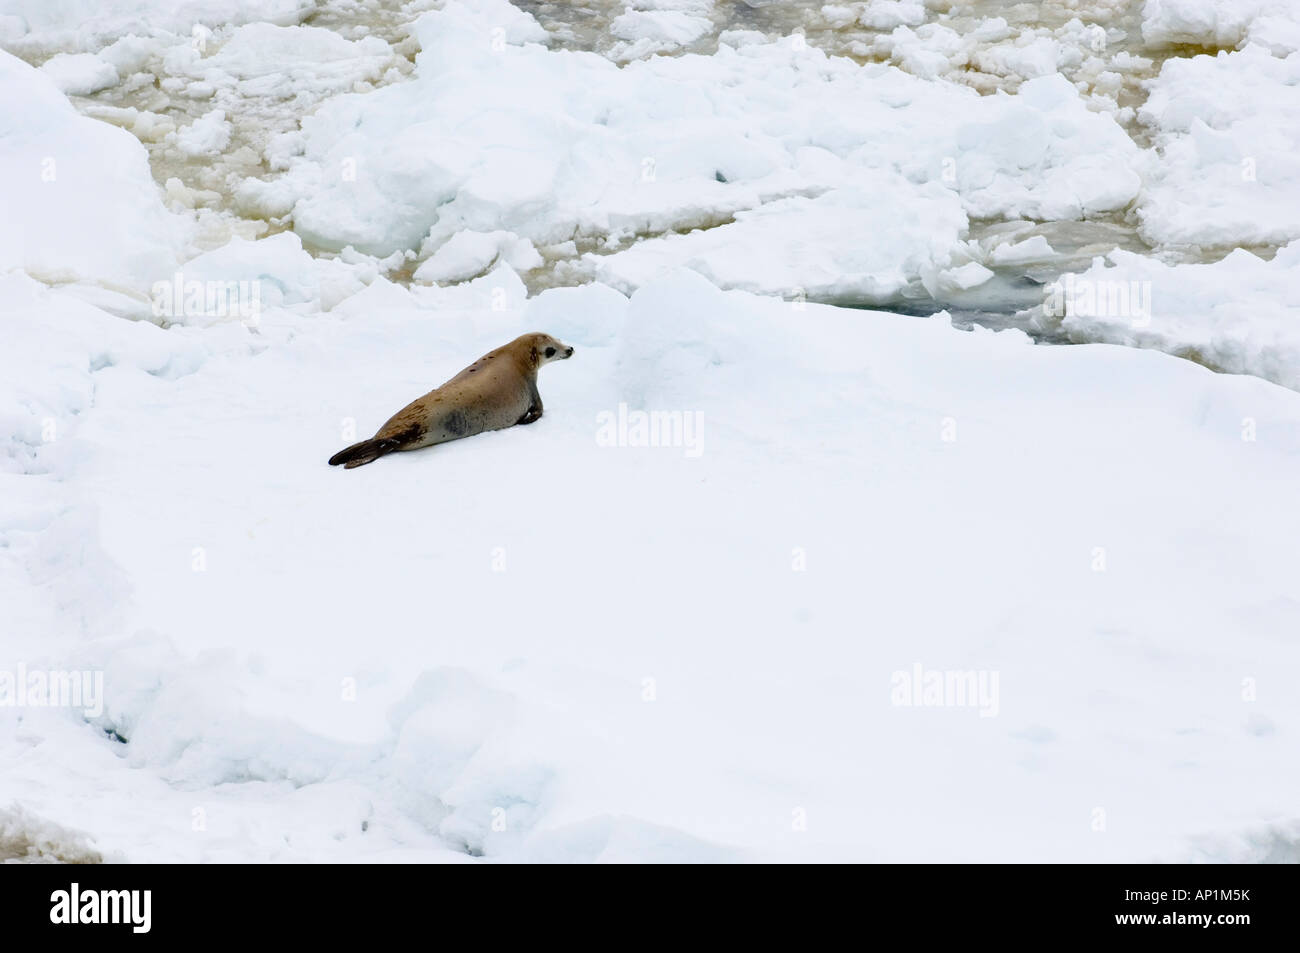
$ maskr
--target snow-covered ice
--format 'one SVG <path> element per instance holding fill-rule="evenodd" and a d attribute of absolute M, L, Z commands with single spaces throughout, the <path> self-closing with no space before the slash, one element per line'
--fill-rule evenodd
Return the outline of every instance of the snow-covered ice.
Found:
<path fill-rule="evenodd" d="M 46 501 L 6 512 L 7 603 L 19 657 L 105 671 L 108 703 L 92 727 L 61 711 L 8 722 L 12 785 L 92 773 L 99 793 L 92 813 L 72 786 L 48 786 L 29 808 L 136 860 L 379 856 L 398 847 L 503 859 L 1134 859 L 1187 857 L 1191 835 L 1218 837 L 1213 854 L 1235 858 L 1232 835 L 1288 815 L 1283 750 L 1298 704 L 1286 686 L 1300 664 L 1294 631 L 1293 543 L 1300 528 L 1288 505 L 1300 450 L 1300 396 L 1250 377 L 1224 377 L 1153 351 L 1108 346 L 1034 348 L 1021 334 L 956 331 L 942 317 L 926 321 L 720 292 L 689 271 L 645 285 L 629 302 L 598 286 L 546 293 L 520 310 L 425 310 L 413 300 L 344 319 L 269 310 L 256 334 L 235 322 L 203 331 L 126 323 L 16 276 L 6 280 L 6 320 L 23 353 L 58 356 L 58 378 L 47 373 L 5 400 L 21 437 L 8 450 L 15 497 Z M 547 372 L 541 425 L 385 462 L 347 476 L 321 466 L 344 439 L 340 426 L 376 424 L 393 407 L 476 354 L 535 323 L 561 292 L 574 339 L 601 338 L 610 322 L 621 330 Z M 915 665 L 998 673 L 997 714 L 891 705 L 891 678 Z M 597 417 L 621 404 L 701 413 L 701 454 L 683 447 L 600 446 Z M 1103 838 L 1089 828 L 1102 805 L 1113 820 Z M 1258 679 L 1259 701 L 1243 704 L 1242 679 Z M 58 421 L 58 439 L 42 441 L 45 419 Z"/>
<path fill-rule="evenodd" d="M 400 8 L 323 0 L 111 0 L 57 4 L 0 1 L 0 231 L 0 861 L 1254 861 L 1294 856 L 1300 839 L 1291 733 L 1300 729 L 1296 484 L 1300 462 L 1300 182 L 1294 5 L 1267 0 L 1094 0 L 1011 6 L 890 1 L 778 4 L 661 0 L 517 7 L 503 0 L 417 0 Z M 531 329 L 554 333 L 577 352 L 541 373 L 541 421 L 340 472 L 324 460 L 487 351 Z M 18 671 L 99 676 L 96 704 L 13 703 Z"/>
<path fill-rule="evenodd" d="M 157 31 L 190 36 L 196 32 L 222 25 L 236 25 L 254 21 L 283 25 L 297 23 L 315 9 L 318 0 L 56 0 L 0 0 L 0 40 L 5 46 L 20 49 L 59 49 L 77 52 L 92 51 L 124 36 L 147 36 Z"/>
<path fill-rule="evenodd" d="M 1300 11 L 1292 0 L 1144 0 L 1141 13 L 1143 37 L 1151 44 L 1171 44 L 1178 43 L 1215 48 L 1231 48 L 1257 36 L 1256 28 L 1267 29 L 1300 22 Z"/>
<path fill-rule="evenodd" d="M 231 125 L 226 119 L 226 111 L 215 108 L 188 126 L 178 131 L 176 137 L 177 146 L 186 154 L 192 156 L 214 155 L 224 150 L 230 141 Z"/>
<path fill-rule="evenodd" d="M 1279 245 L 1300 237 L 1300 203 L 1294 200 L 1300 189 L 1300 52 L 1281 58 L 1252 43 L 1242 51 L 1167 61 L 1151 88 L 1151 97 L 1139 112 L 1143 122 L 1152 127 L 1160 157 L 1152 163 L 1138 212 L 1143 233 L 1153 244 L 1214 246 Z"/>
<path fill-rule="evenodd" d="M 149 171 L 145 149 L 130 133 L 78 115 L 50 77 L 0 50 L 0 181 L 6 183 L 0 197 L 4 223 L 0 230 L 0 270 L 20 269 L 49 281 L 64 282 L 82 280 L 139 285 L 176 267 L 182 236 L 180 224 L 168 216 Z"/>
<path fill-rule="evenodd" d="M 484 17 L 471 21 L 466 10 L 428 13 L 415 27 L 422 44 L 415 81 L 328 102 L 304 122 L 299 154 L 286 155 L 287 175 L 242 185 L 247 202 L 291 216 L 295 230 L 313 246 L 336 249 L 348 245 L 377 256 L 416 247 L 426 255 L 460 232 L 506 230 L 543 246 L 600 236 L 606 241 L 708 228 L 736 218 L 736 224 L 695 236 L 668 236 L 607 262 L 584 262 L 587 268 L 625 283 L 651 261 L 711 263 L 717 254 L 734 255 L 731 238 L 789 222 L 813 271 L 783 287 L 832 285 L 850 293 L 866 281 L 859 303 L 883 303 L 898 289 L 952 263 L 969 216 L 1071 219 L 1123 209 L 1139 194 L 1139 150 L 1110 116 L 1089 111 L 1073 87 L 1057 75 L 1027 82 L 1017 97 L 983 97 L 964 87 L 926 82 L 889 67 L 857 65 L 787 41 L 721 48 L 712 56 L 659 57 L 620 69 L 596 54 L 549 49 L 533 42 L 491 44 L 495 10 L 484 2 Z M 841 253 L 845 215 L 827 231 L 823 211 L 838 202 L 856 209 L 869 203 L 916 237 L 898 241 L 897 231 L 829 266 L 811 260 Z M 760 283 L 739 279 L 731 286 L 770 289 L 782 278 L 769 274 Z M 830 283 L 814 271 L 827 267 L 852 273 Z M 751 256 L 740 267 L 771 269 Z M 926 210 L 914 222 L 904 208 Z"/>
<path fill-rule="evenodd" d="M 61 91 L 70 95 L 87 95 L 117 84 L 120 80 L 118 73 L 112 64 L 92 54 L 71 54 L 59 53 L 46 61 L 41 68 Z"/>
<path fill-rule="evenodd" d="M 1063 278 L 1056 316 L 1067 332 L 1082 340 L 1099 340 L 1169 351 L 1229 373 L 1252 373 L 1300 391 L 1300 301 L 1295 290 L 1300 284 L 1300 241 L 1294 241 L 1268 261 L 1240 248 L 1216 263 L 1167 265 L 1151 258 L 1120 250 L 1111 253 L 1111 267 L 1098 260 L 1090 269 Z"/>

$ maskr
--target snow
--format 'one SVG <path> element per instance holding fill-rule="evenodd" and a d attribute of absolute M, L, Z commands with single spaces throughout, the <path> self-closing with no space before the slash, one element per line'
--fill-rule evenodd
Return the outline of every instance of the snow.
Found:
<path fill-rule="evenodd" d="M 531 242 L 509 232 L 499 231 L 484 233 L 466 230 L 458 233 L 444 244 L 416 270 L 413 277 L 418 281 L 452 282 L 465 280 L 479 275 L 488 270 L 498 260 L 505 262 L 518 271 L 540 266 L 544 261 Z"/>
<path fill-rule="evenodd" d="M 734 223 L 689 234 L 642 241 L 628 250 L 608 255 L 588 254 L 586 261 L 600 280 L 628 291 L 677 266 L 691 267 L 721 286 L 787 297 L 798 294 L 824 300 L 882 304 L 900 299 L 909 288 L 920 283 L 920 275 L 948 265 L 951 250 L 966 227 L 966 218 L 954 193 L 935 182 L 927 190 L 914 190 L 900 175 L 878 173 L 867 177 L 860 188 L 832 190 L 814 199 L 792 198 L 768 203 L 757 209 L 739 212 Z M 862 225 L 875 214 L 900 222 L 891 232 L 868 233 Z"/>
<path fill-rule="evenodd" d="M 375 36 L 350 41 L 327 29 L 307 26 L 279 26 L 267 23 L 253 23 L 238 28 L 216 52 L 190 44 L 179 44 L 169 50 L 165 59 L 168 73 L 186 75 L 215 88 L 235 86 L 245 96 L 292 97 L 304 88 L 314 92 L 349 91 L 360 81 L 377 79 L 390 62 L 392 54 L 388 44 Z"/>
<path fill-rule="evenodd" d="M 188 126 L 178 131 L 176 135 L 176 142 L 179 149 L 187 155 L 192 156 L 215 155 L 224 150 L 229 143 L 231 134 L 231 125 L 226 119 L 226 112 L 221 109 L 213 109 Z"/>
<path fill-rule="evenodd" d="M 283 25 L 297 23 L 310 14 L 317 5 L 316 0 L 60 0 L 56 4 L 44 0 L 0 0 L 0 21 L 11 24 L 2 36 L 6 46 L 29 49 L 66 49 L 78 52 L 93 52 L 127 35 L 147 36 L 156 31 L 189 36 L 193 29 L 258 20 Z"/>
<path fill-rule="evenodd" d="M 1299 76 L 1293 4 L 1093 0 L 981 11 L 903 0 L 798 5 L 642 0 L 585 8 L 600 36 L 497 0 L 417 1 L 401 9 L 287 0 L 117 0 L 56 4 L 1 2 L 0 69 L 0 475 L 0 861 L 666 861 L 1254 861 L 1295 855 L 1293 733 L 1300 721 L 1295 489 L 1300 445 Z M 325 459 L 490 349 L 537 329 L 577 348 L 539 377 L 546 415 L 536 423 L 340 471 Z M 17 667 L 102 674 L 103 712 L 10 700 L 7 678 Z M 928 696 L 927 675 L 965 676 L 985 694 Z M 963 310 L 989 307 L 996 333 Z M 1222 47 L 1197 57 L 1170 44 Z"/>
<path fill-rule="evenodd" d="M 1261 16 L 1252 21 L 1246 37 L 1248 43 L 1263 46 L 1275 55 L 1286 56 L 1300 50 L 1300 12 L 1292 8 L 1286 11 L 1287 16 Z"/>
<path fill-rule="evenodd" d="M 0 180 L 8 183 L 0 199 L 4 204 L 0 220 L 0 273 L 17 268 L 51 281 L 105 281 L 140 287 L 172 271 L 177 263 L 183 230 L 164 208 L 150 174 L 144 148 L 130 133 L 78 115 L 47 75 L 0 50 Z"/>
<path fill-rule="evenodd" d="M 1091 108 L 1124 116 L 1117 97 L 1126 83 L 1135 87 L 1151 63 L 1124 48 L 1111 49 L 1108 30 L 1098 23 L 1079 19 L 1090 12 L 1072 7 L 1063 9 L 1041 4 L 1044 17 L 1070 15 L 1060 26 L 1010 25 L 1005 17 L 975 17 L 959 7 L 956 18 L 925 22 L 925 17 L 912 17 L 853 51 L 888 58 L 892 63 L 917 76 L 966 84 L 987 93 L 1001 89 L 1014 91 L 1026 80 L 1058 73 L 1087 94 Z"/>
<path fill-rule="evenodd" d="M 608 33 L 617 39 L 608 54 L 615 61 L 624 62 L 653 55 L 678 52 L 712 33 L 714 26 L 710 16 L 714 6 L 712 0 L 632 0 L 623 11 L 609 23 Z"/>
<path fill-rule="evenodd" d="M 1253 378 L 1219 376 L 1161 353 L 1108 346 L 1039 348 L 1017 333 L 966 333 L 929 321 L 721 292 L 694 273 L 677 271 L 641 288 L 617 319 L 609 288 L 562 289 L 505 312 L 388 307 L 336 318 L 269 309 L 256 333 L 237 324 L 201 329 L 125 323 L 24 279 L 9 279 L 7 322 L 23 355 L 59 355 L 64 385 L 3 405 L 30 429 L 55 416 L 59 438 L 21 445 L 16 458 L 63 506 L 4 516 L 13 603 L 20 618 L 63 607 L 62 635 L 15 636 L 16 651 L 105 671 L 109 702 L 99 726 L 131 740 L 126 746 L 50 710 L 0 722 L 11 786 L 89 771 L 99 791 L 91 809 L 68 786 L 45 786 L 31 809 L 94 835 L 96 849 L 145 860 L 426 858 L 587 859 L 1184 859 L 1191 833 L 1214 834 L 1284 812 L 1286 727 L 1300 715 L 1284 674 L 1300 663 L 1290 632 L 1293 458 L 1300 446 L 1300 396 Z M 344 440 L 340 421 L 365 428 L 472 357 L 561 311 L 577 339 L 605 339 L 542 373 L 547 415 L 538 424 L 340 474 L 321 463 Z M 891 676 L 914 665 L 1000 672 L 999 714 L 892 706 Z M 703 413 L 703 452 L 598 445 L 595 417 L 619 405 Z M 1240 701 L 1243 677 L 1259 679 L 1259 701 Z M 1112 818 L 1105 835 L 1090 830 L 1095 807 Z M 1242 419 L 1255 421 L 1260 440 L 1242 441 Z M 21 582 L 39 563 L 41 586 Z M 74 559 L 60 540 L 82 540 Z"/>
<path fill-rule="evenodd" d="M 0 809 L 0 863 L 100 863 L 104 858 L 88 844 L 86 836 L 35 817 L 21 807 L 8 810 Z"/>
<path fill-rule="evenodd" d="M 665 10 L 645 11 L 629 10 L 613 21 L 612 28 L 615 36 L 628 41 L 645 39 L 656 40 L 666 40 L 675 45 L 685 45 L 702 36 L 711 29 L 711 21 L 706 18 L 693 16 L 679 11 Z"/>
<path fill-rule="evenodd" d="M 1300 280 L 1300 241 L 1294 241 L 1267 261 L 1239 248 L 1216 263 L 1167 265 L 1147 257 L 1119 250 L 1110 254 L 1111 268 L 1099 260 L 1088 270 L 1074 276 L 1080 283 L 1079 305 L 1074 306 L 1074 296 L 1065 297 L 1064 329 L 1078 339 L 1154 348 L 1189 357 L 1209 366 L 1232 373 L 1253 374 L 1300 391 L 1300 303 L 1293 292 Z M 1108 294 L 1111 288 L 1151 289 L 1151 313 L 1119 309 L 1081 297 L 1086 282 Z"/>
<path fill-rule="evenodd" d="M 1294 25 L 1300 12 L 1292 0 L 1145 0 L 1142 10 L 1142 33 L 1145 41 L 1152 45 L 1182 43 L 1217 48 L 1231 48 L 1240 44 L 1262 18 Z"/>
<path fill-rule="evenodd" d="M 966 291 L 984 284 L 994 277 L 994 272 L 977 262 L 969 262 L 963 265 L 942 272 L 938 277 L 939 282 L 954 291 Z"/>
<path fill-rule="evenodd" d="M 871 0 L 857 17 L 859 24 L 878 30 L 891 29 L 902 25 L 917 26 L 925 20 L 925 6 L 916 0 Z"/>
<path fill-rule="evenodd" d="M 1051 260 L 1056 253 L 1044 236 L 1037 235 L 1020 242 L 1004 243 L 994 248 L 990 257 L 992 263 L 1000 265 L 1012 265 Z"/>
<path fill-rule="evenodd" d="M 1151 168 L 1139 207 L 1142 235 L 1154 244 L 1219 246 L 1283 244 L 1300 236 L 1300 206 L 1293 200 L 1300 183 L 1300 53 L 1280 59 L 1254 43 L 1237 52 L 1167 61 L 1152 86 L 1150 98 L 1139 112 L 1142 122 L 1153 129 L 1161 160 Z"/>
<path fill-rule="evenodd" d="M 92 54 L 73 54 L 59 53 L 41 65 L 41 70 L 47 74 L 57 88 L 69 95 L 87 95 L 117 84 L 120 80 L 118 73 L 112 64 Z"/>
<path fill-rule="evenodd" d="M 736 229 L 782 228 L 765 206 L 788 209 L 793 231 L 818 225 L 816 195 L 835 184 L 855 207 L 884 179 L 891 193 L 878 201 L 936 210 L 920 220 L 943 222 L 933 238 L 868 245 L 844 284 L 866 281 L 865 304 L 889 299 L 869 292 L 872 283 L 897 287 L 920 280 L 923 267 L 946 265 L 964 231 L 942 190 L 954 191 L 967 215 L 1076 218 L 1126 207 L 1139 193 L 1139 150 L 1112 118 L 1090 111 L 1070 84 L 1055 74 L 1026 82 L 1017 97 L 983 97 L 960 87 L 926 82 L 888 67 L 865 67 L 784 41 L 722 48 L 712 56 L 657 57 L 618 69 L 602 56 L 509 43 L 497 51 L 486 40 L 495 16 L 472 20 L 476 8 L 451 6 L 422 16 L 415 28 L 422 45 L 415 82 L 386 87 L 368 96 L 333 98 L 303 122 L 303 135 L 279 180 L 244 184 L 248 204 L 272 214 L 292 210 L 293 229 L 309 244 L 332 250 L 348 245 L 375 256 L 418 247 L 426 257 L 460 231 L 509 231 L 540 246 L 588 236 L 662 236 L 664 252 L 631 250 L 632 256 L 672 259 L 715 256 L 710 233 L 683 241 L 665 235 L 737 221 Z M 828 280 L 810 272 L 797 281 L 767 278 L 760 287 L 820 286 Z M 843 242 L 837 232 L 806 246 L 808 260 Z M 629 278 L 617 260 L 600 272 L 625 286 Z"/>

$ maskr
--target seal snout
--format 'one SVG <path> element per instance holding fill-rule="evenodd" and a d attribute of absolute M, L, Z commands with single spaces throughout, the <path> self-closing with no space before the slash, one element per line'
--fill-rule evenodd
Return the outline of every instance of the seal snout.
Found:
<path fill-rule="evenodd" d="M 574 352 L 574 348 L 571 346 L 567 346 L 564 356 L 566 359 L 572 356 Z"/>

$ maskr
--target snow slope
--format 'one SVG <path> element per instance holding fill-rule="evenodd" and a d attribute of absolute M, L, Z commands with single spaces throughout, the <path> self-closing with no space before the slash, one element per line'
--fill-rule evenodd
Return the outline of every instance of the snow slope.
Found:
<path fill-rule="evenodd" d="M 547 292 L 520 309 L 460 308 L 379 282 L 325 316 L 270 309 L 256 332 L 233 321 L 204 329 L 125 323 L 19 277 L 6 278 L 4 323 L 17 347 L 2 404 L 21 434 L 55 418 L 58 439 L 9 443 L 0 548 L 18 658 L 105 671 L 107 709 L 93 726 L 61 711 L 0 712 L 6 789 L 38 817 L 95 836 L 97 849 L 129 859 L 563 859 L 1119 860 L 1244 857 L 1262 826 L 1294 818 L 1287 739 L 1297 726 L 1294 564 L 1300 521 L 1291 505 L 1300 441 L 1300 396 L 1254 378 L 1222 376 L 1158 353 L 1108 346 L 1034 348 L 1020 333 L 958 332 L 945 323 L 723 293 L 689 271 L 648 282 L 630 301 L 602 286 Z M 543 371 L 546 415 L 540 423 L 341 473 L 323 459 L 409 399 L 499 342 L 535 326 L 575 344 L 575 358 Z M 897 707 L 890 679 L 914 666 L 999 673 L 997 709 Z M 698 448 L 601 446 L 598 419 L 619 407 L 701 413 Z M 60 372 L 30 372 L 39 353 Z"/>

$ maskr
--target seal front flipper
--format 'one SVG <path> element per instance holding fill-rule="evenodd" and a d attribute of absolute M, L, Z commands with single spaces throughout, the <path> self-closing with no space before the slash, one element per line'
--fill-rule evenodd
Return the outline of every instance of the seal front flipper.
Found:
<path fill-rule="evenodd" d="M 517 425 L 525 425 L 533 423 L 542 416 L 543 409 L 540 399 L 536 399 L 530 406 L 525 414 L 517 421 Z"/>

